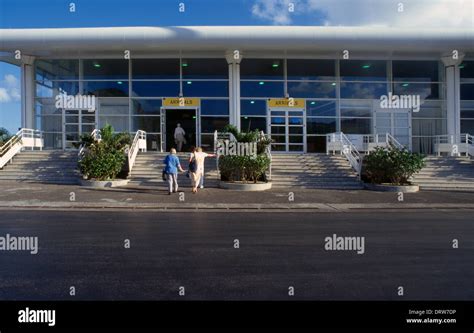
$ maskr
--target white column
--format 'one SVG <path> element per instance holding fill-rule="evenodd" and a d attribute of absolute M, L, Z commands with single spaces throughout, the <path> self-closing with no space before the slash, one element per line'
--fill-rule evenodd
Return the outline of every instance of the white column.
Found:
<path fill-rule="evenodd" d="M 26 128 L 34 128 L 35 124 L 34 105 L 35 89 L 34 66 L 34 57 L 22 55 L 21 74 L 21 127 Z"/>
<path fill-rule="evenodd" d="M 460 137 L 461 132 L 460 109 L 460 75 L 459 66 L 462 62 L 464 55 L 460 53 L 458 59 L 454 59 L 450 56 L 442 57 L 442 60 L 445 67 L 446 87 L 447 122 L 447 134 L 454 137 L 454 143 L 457 143 Z"/>
<path fill-rule="evenodd" d="M 242 54 L 240 52 L 238 59 L 235 59 L 234 52 L 226 54 L 226 59 L 229 65 L 229 123 L 235 126 L 240 130 L 240 63 L 242 58 Z"/>

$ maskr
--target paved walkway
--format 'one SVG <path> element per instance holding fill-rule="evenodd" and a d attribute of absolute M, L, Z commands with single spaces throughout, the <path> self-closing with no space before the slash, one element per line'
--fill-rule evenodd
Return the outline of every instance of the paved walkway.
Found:
<path fill-rule="evenodd" d="M 205 189 L 196 194 L 192 194 L 189 188 L 184 188 L 182 193 L 168 195 L 165 187 L 136 187 L 99 189 L 70 185 L 52 185 L 10 182 L 0 182 L 0 208 L 15 208 L 94 209 L 102 208 L 119 209 L 203 209 L 207 210 L 224 209 L 247 209 L 251 210 L 270 209 L 305 209 L 327 211 L 361 209 L 428 209 L 432 208 L 443 209 L 474 209 L 474 194 L 466 192 L 447 192 L 429 191 L 416 193 L 404 194 L 403 201 L 399 201 L 397 193 L 386 193 L 361 190 L 348 191 L 330 190 L 273 190 L 262 192 L 242 192 L 219 189 Z"/>

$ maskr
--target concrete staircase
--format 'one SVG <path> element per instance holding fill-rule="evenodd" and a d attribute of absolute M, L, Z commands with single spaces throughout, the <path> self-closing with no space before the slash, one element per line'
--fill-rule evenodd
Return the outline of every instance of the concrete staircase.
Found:
<path fill-rule="evenodd" d="M 459 191 L 474 191 L 474 161 L 465 157 L 442 157 L 430 156 L 426 158 L 426 167 L 421 170 L 421 172 L 413 177 L 413 181 L 417 184 L 419 184 L 421 190 L 436 190 Z"/>
<path fill-rule="evenodd" d="M 130 178 L 131 180 L 129 185 L 134 185 L 155 186 L 160 184 L 165 187 L 164 181 L 162 179 L 163 160 L 168 153 L 154 152 L 148 152 L 144 153 L 138 153 Z M 204 187 L 218 187 L 218 177 L 215 158 L 210 157 L 205 159 L 205 172 Z M 183 174 L 178 174 L 178 183 L 180 187 L 191 188 L 191 181 Z M 189 153 L 178 153 L 182 168 L 187 171 L 188 167 Z"/>
<path fill-rule="evenodd" d="M 272 156 L 272 174 L 273 188 L 293 188 L 316 189 L 339 189 L 344 190 L 359 189 L 363 188 L 358 179 L 357 175 L 350 166 L 348 161 L 343 156 L 339 155 L 311 154 L 274 154 Z"/>
<path fill-rule="evenodd" d="M 45 151 L 24 151 L 15 156 L 11 163 L 7 164 L 3 169 L 0 169 L 0 181 L 9 181 L 28 182 L 58 184 L 78 184 L 80 177 L 77 167 L 77 151 L 47 150 Z"/>

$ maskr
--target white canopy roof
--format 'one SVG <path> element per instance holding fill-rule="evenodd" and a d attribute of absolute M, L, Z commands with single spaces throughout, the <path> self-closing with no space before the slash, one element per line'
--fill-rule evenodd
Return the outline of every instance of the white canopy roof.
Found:
<path fill-rule="evenodd" d="M 25 54 L 36 56 L 54 56 L 68 54 L 94 54 L 94 52 L 111 52 L 127 50 L 138 52 L 185 51 L 228 51 L 238 49 L 242 51 L 259 51 L 339 52 L 343 50 L 387 53 L 408 52 L 412 53 L 421 52 L 445 54 L 455 49 L 468 54 L 474 52 L 474 29 L 411 29 L 376 27 L 341 27 L 285 26 L 177 26 L 175 27 L 120 27 L 98 28 L 36 29 L 0 29 L 0 51 L 9 52 L 20 50 Z"/>

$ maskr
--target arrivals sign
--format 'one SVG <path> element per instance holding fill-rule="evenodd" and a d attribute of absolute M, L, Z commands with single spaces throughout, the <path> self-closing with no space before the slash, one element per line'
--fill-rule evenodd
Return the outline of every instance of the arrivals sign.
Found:
<path fill-rule="evenodd" d="M 198 98 L 187 98 L 181 97 L 179 98 L 163 98 L 163 106 L 168 107 L 198 107 L 200 103 L 200 99 Z"/>
<path fill-rule="evenodd" d="M 271 108 L 277 108 L 281 107 L 288 108 L 298 108 L 300 109 L 305 108 L 305 99 L 288 98 L 285 98 L 281 99 L 268 99 L 268 107 Z"/>

